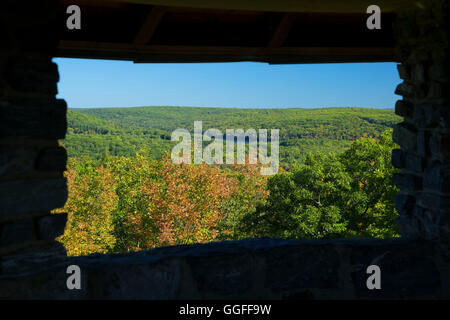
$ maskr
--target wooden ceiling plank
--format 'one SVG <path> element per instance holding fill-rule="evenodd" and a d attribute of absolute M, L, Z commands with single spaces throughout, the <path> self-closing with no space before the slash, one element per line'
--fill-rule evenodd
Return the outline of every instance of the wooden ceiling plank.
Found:
<path fill-rule="evenodd" d="M 150 40 L 155 32 L 166 11 L 165 7 L 155 6 L 150 9 L 146 19 L 134 40 L 134 44 L 140 45 L 147 44 Z"/>
<path fill-rule="evenodd" d="M 281 12 L 336 12 L 341 13 L 358 12 L 365 12 L 368 6 L 374 3 L 369 0 L 343 0 L 339 1 L 333 0 L 318 0 L 314 1 L 310 0 L 223 0 L 219 1 L 205 0 L 95 0 L 99 2 L 116 2 L 175 7 L 186 7 L 212 9 L 252 11 Z M 377 0 L 376 4 L 381 8 L 383 12 L 390 12 L 397 11 L 404 8 L 408 8 L 418 1 L 406 0 Z M 73 0 L 73 4 L 76 4 L 78 0 Z"/>
<path fill-rule="evenodd" d="M 59 4 L 65 6 L 73 5 L 74 4 L 80 6 L 81 10 L 82 10 L 87 7 L 111 8 L 122 9 L 126 9 L 136 4 L 129 3 L 125 2 L 121 2 L 96 0 L 59 0 Z"/>
<path fill-rule="evenodd" d="M 142 45 L 123 43 L 93 42 L 83 41 L 61 40 L 59 44 L 59 50 L 67 51 L 106 52 L 114 52 L 129 53 L 131 56 L 137 53 L 144 54 L 176 54 L 199 55 L 227 55 L 243 56 L 247 55 L 256 56 L 279 55 L 294 56 L 302 55 L 314 57 L 315 55 L 348 56 L 348 57 L 365 55 L 370 56 L 375 55 L 388 56 L 392 54 L 394 48 L 366 47 L 281 47 L 277 48 L 259 47 L 209 46 L 178 46 L 156 45 Z"/>
<path fill-rule="evenodd" d="M 281 47 L 285 41 L 294 23 L 296 18 L 295 14 L 289 13 L 285 13 L 282 18 L 279 24 L 268 45 L 270 47 Z"/>

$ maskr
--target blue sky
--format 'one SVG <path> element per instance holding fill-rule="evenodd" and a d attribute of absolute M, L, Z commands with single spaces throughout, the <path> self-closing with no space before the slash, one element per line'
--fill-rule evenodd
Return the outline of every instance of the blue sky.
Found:
<path fill-rule="evenodd" d="M 177 64 L 135 64 L 131 62 L 118 61 L 55 58 L 60 74 L 60 81 L 58 85 L 58 97 L 66 100 L 70 108 L 97 107 L 162 106 L 253 107 L 265 108 L 276 107 L 299 107 L 306 108 L 351 106 L 358 107 L 392 108 L 400 97 L 394 94 L 395 87 L 401 82 L 394 63 L 320 64 L 298 65 L 273 65 L 249 62 L 233 63 Z"/>

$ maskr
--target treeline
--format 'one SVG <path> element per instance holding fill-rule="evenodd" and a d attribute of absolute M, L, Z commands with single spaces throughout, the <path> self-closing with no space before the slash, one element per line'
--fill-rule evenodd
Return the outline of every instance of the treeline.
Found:
<path fill-rule="evenodd" d="M 288 170 L 295 161 L 304 160 L 307 153 L 320 151 L 324 153 L 340 152 L 348 148 L 352 141 L 363 136 L 379 138 L 382 132 L 392 127 L 399 119 L 392 110 L 362 109 L 354 108 L 304 109 L 241 109 L 174 107 L 142 107 L 136 108 L 78 109 L 68 111 L 68 133 L 63 143 L 68 151 L 69 157 L 78 157 L 87 156 L 98 159 L 105 153 L 116 156 L 135 156 L 139 150 L 147 150 L 151 159 L 158 160 L 175 145 L 170 139 L 172 131 L 178 128 L 184 128 L 192 132 L 194 121 L 203 120 L 203 132 L 210 128 L 216 128 L 224 132 L 228 129 L 280 129 L 280 166 Z"/>
<path fill-rule="evenodd" d="M 392 128 L 394 124 L 400 121 L 399 117 L 394 114 L 393 110 L 386 110 L 362 108 L 331 108 L 309 109 L 298 108 L 288 109 L 248 109 L 226 108 L 186 107 L 135 107 L 131 108 L 114 108 L 76 109 L 77 112 L 96 117 L 121 126 L 159 129 L 169 133 L 178 128 L 184 128 L 192 131 L 194 121 L 203 120 L 203 129 L 216 128 L 223 132 L 229 128 L 280 129 L 280 140 L 325 138 L 330 139 L 345 139 L 350 140 L 358 138 L 365 133 L 378 138 L 381 133 L 387 129 Z"/>
<path fill-rule="evenodd" d="M 392 183 L 393 168 L 390 161 L 393 144 L 390 129 L 377 138 L 364 137 L 352 142 L 347 151 L 326 154 L 319 152 L 308 154 L 302 162 L 293 165 L 291 169 L 270 177 L 260 175 L 259 165 L 233 165 L 229 166 L 199 165 L 175 165 L 166 157 L 153 161 L 147 152 L 140 152 L 134 157 L 113 156 L 105 154 L 99 159 L 70 159 L 67 173 L 69 198 L 63 210 L 69 214 L 65 234 L 59 239 L 66 247 L 70 255 L 84 255 L 97 252 L 104 253 L 121 253 L 169 245 L 240 239 L 252 237 L 296 238 L 395 237 L 398 233 L 395 223 L 396 212 L 392 200 L 398 190 Z"/>
<path fill-rule="evenodd" d="M 132 127 L 126 127 L 98 118 L 92 116 L 69 110 L 67 114 L 68 128 L 66 136 L 62 143 L 66 147 L 69 157 L 82 157 L 87 156 L 94 159 L 98 159 L 105 154 L 130 157 L 136 155 L 139 150 L 152 150 L 149 154 L 151 159 L 161 159 L 165 151 L 170 150 L 171 146 L 170 137 L 167 132 L 157 129 L 147 129 Z"/>

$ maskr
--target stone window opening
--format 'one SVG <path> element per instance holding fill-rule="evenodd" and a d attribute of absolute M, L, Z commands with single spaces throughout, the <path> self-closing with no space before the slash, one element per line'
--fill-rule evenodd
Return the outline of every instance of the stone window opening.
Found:
<path fill-rule="evenodd" d="M 401 62 L 398 69 L 402 81 L 395 90 L 403 97 L 395 104 L 396 113 L 404 119 L 394 128 L 393 139 L 401 148 L 393 153 L 392 163 L 402 171 L 393 178 L 400 191 L 396 201 L 402 238 L 385 240 L 287 240 L 261 239 L 180 247 L 159 248 L 146 252 L 121 256 L 99 255 L 84 257 L 66 257 L 54 239 L 64 229 L 65 215 L 49 215 L 54 208 L 61 207 L 67 199 L 67 185 L 63 175 L 67 154 L 57 143 L 66 133 L 66 102 L 55 98 L 58 72 L 51 60 L 55 55 L 58 37 L 49 23 L 54 17 L 55 2 L 50 1 L 32 5 L 33 19 L 22 25 L 24 12 L 13 0 L 1 4 L 0 24 L 4 29 L 0 58 L 0 135 L 3 175 L 0 182 L 0 221 L 1 226 L 0 267 L 0 297 L 13 299 L 56 298 L 81 299 L 130 299 L 134 298 L 165 299 L 271 298 L 275 299 L 310 298 L 320 299 L 403 298 L 442 299 L 450 297 L 449 192 L 449 71 L 448 0 L 432 0 L 434 8 L 427 5 L 407 10 L 396 19 L 395 60 Z M 383 272 L 383 290 L 367 290 L 366 266 L 378 264 Z M 82 290 L 66 290 L 67 267 L 72 264 L 80 266 L 82 273 Z"/>

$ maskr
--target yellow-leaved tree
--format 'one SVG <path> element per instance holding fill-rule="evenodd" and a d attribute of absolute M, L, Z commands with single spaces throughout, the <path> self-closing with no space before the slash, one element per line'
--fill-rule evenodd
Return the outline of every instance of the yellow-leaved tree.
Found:
<path fill-rule="evenodd" d="M 113 234 L 113 225 L 112 212 L 116 206 L 117 196 L 115 192 L 115 180 L 113 175 L 110 170 L 101 166 L 91 166 L 84 164 L 83 165 L 77 160 L 71 159 L 66 174 L 69 192 L 69 197 L 63 209 L 68 215 L 68 220 L 66 226 L 65 233 L 57 239 L 64 244 L 68 255 L 87 255 L 93 253 L 107 253 L 114 247 L 115 241 Z"/>

